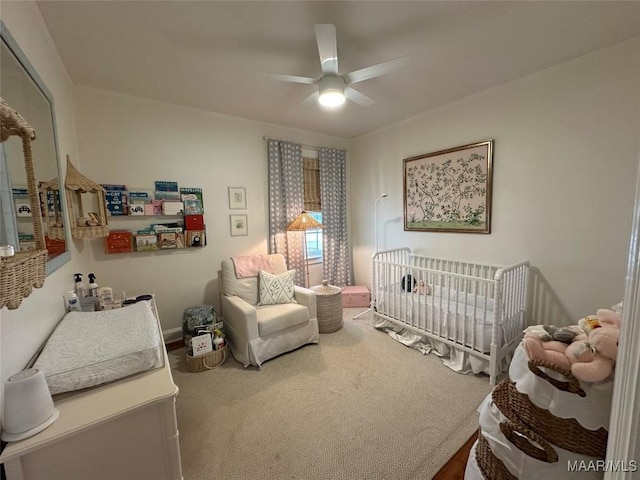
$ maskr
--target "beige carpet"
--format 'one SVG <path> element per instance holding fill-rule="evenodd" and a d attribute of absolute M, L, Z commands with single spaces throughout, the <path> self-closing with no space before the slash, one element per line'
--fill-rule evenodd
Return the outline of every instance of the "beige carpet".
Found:
<path fill-rule="evenodd" d="M 320 335 L 320 344 L 307 346 L 266 362 L 261 370 L 251 367 L 245 369 L 232 358 L 219 368 L 201 373 L 189 373 L 181 350 L 171 352 L 174 380 L 180 389 L 177 410 L 184 480 L 235 479 L 394 479 L 430 479 L 477 429 L 478 419 L 476 409 L 490 389 L 488 377 L 457 374 L 444 366 L 436 356 L 422 354 L 399 343 L 371 326 L 370 313 L 356 320 L 351 317 L 364 309 L 345 309 L 345 325 L 340 331 Z"/>

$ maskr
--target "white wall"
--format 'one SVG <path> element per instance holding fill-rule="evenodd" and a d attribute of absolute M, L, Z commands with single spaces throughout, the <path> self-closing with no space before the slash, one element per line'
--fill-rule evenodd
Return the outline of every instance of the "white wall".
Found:
<path fill-rule="evenodd" d="M 350 182 L 352 231 L 356 282 L 369 285 L 370 257 L 374 250 L 373 203 L 380 193 L 388 192 L 389 196 L 378 204 L 380 249 L 407 246 L 429 255 L 503 263 L 529 259 L 535 272 L 534 322 L 562 324 L 621 301 L 624 289 L 639 148 L 640 115 L 638 82 L 640 78 L 639 39 L 595 53 L 461 100 L 453 104 L 353 140 L 350 149 L 352 174 Z M 495 139 L 492 232 L 487 235 L 403 231 L 403 158 L 484 140 Z"/>
<path fill-rule="evenodd" d="M 48 335 L 64 312 L 63 293 L 73 287 L 73 272 L 83 270 L 84 257 L 77 248 L 78 242 L 71 242 L 72 261 L 47 277 L 43 288 L 34 290 L 22 303 L 19 309 L 11 310 L 4 308 L 0 310 L 0 393 L 4 382 L 7 378 L 23 369 L 33 354 Z M 54 97 L 54 102 L 60 153 L 63 157 L 68 153 L 77 159 L 77 148 L 73 106 L 73 87 L 62 62 L 45 26 L 36 4 L 32 2 L 2 2 L 1 19 Z M 0 413 L 2 404 L 0 394 Z"/>
<path fill-rule="evenodd" d="M 76 93 L 76 108 L 79 148 L 84 167 L 83 173 L 96 182 L 124 184 L 131 188 L 153 190 L 154 180 L 173 180 L 183 187 L 202 187 L 207 231 L 207 246 L 203 249 L 153 253 L 105 254 L 102 239 L 87 240 L 85 246 L 91 258 L 90 270 L 96 274 L 99 284 L 130 293 L 155 292 L 164 333 L 181 328 L 183 310 L 187 307 L 203 303 L 213 304 L 220 313 L 218 273 L 222 260 L 232 256 L 267 252 L 268 216 L 266 144 L 262 136 L 291 140 L 310 145 L 347 148 L 346 140 L 286 129 L 218 114 L 85 88 L 77 88 Z M 241 186 L 247 189 L 248 208 L 246 212 L 228 209 L 228 186 Z M 230 213 L 248 213 L 249 236 L 230 237 L 229 218 Z M 143 228 L 129 218 L 110 217 L 110 228 L 130 229 Z"/>

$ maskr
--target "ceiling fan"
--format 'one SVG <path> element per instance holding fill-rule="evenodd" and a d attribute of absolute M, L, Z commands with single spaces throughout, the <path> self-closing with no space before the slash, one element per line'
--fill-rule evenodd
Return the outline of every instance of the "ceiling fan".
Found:
<path fill-rule="evenodd" d="M 343 104 L 346 98 L 362 106 L 371 106 L 375 101 L 355 89 L 350 85 L 386 74 L 406 64 L 407 58 L 401 57 L 341 75 L 339 74 L 337 52 L 336 30 L 334 24 L 316 24 L 315 29 L 316 38 L 321 65 L 322 73 L 321 78 L 316 78 L 274 73 L 270 74 L 273 78 L 289 82 L 307 84 L 318 84 L 318 90 L 308 97 L 303 103 L 317 99 L 321 105 L 329 107 L 336 107 Z"/>

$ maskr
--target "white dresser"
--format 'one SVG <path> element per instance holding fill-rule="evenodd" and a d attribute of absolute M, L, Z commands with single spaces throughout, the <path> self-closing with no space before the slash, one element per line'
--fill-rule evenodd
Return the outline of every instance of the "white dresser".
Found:
<path fill-rule="evenodd" d="M 8 444 L 0 456 L 0 463 L 4 464 L 8 480 L 182 480 L 178 432 L 175 409 L 175 400 L 179 388 L 174 384 L 166 351 L 164 367 L 74 394 L 56 401 L 55 406 L 60 412 L 59 418 L 49 427 L 35 436 L 16 442 Z"/>

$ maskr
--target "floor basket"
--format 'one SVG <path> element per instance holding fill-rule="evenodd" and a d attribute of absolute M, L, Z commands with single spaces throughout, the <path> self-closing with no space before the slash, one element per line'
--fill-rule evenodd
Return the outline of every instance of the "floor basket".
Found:
<path fill-rule="evenodd" d="M 224 363 L 228 356 L 228 349 L 226 345 L 221 349 L 213 351 L 197 356 L 193 356 L 186 354 L 186 361 L 188 370 L 195 373 L 202 372 L 218 367 Z"/>
<path fill-rule="evenodd" d="M 320 333 L 331 333 L 340 329 L 343 325 L 342 291 L 339 287 L 330 285 L 324 280 L 322 285 L 311 287 L 311 290 L 316 293 L 317 311 L 318 326 Z"/>
<path fill-rule="evenodd" d="M 540 435 L 547 441 L 561 448 L 583 455 L 604 458 L 606 453 L 608 433 L 606 429 L 588 430 L 572 418 L 566 419 L 556 417 L 552 413 L 533 404 L 527 395 L 518 391 L 514 383 L 506 379 L 495 387 L 492 393 L 492 398 L 495 404 L 506 417 L 515 422 L 521 422 Z"/>
<path fill-rule="evenodd" d="M 476 460 L 479 468 L 483 476 L 486 480 L 516 480 L 518 478 L 511 474 L 504 464 L 491 450 L 488 441 L 485 439 L 480 431 L 478 435 L 478 439 L 476 447 Z"/>

